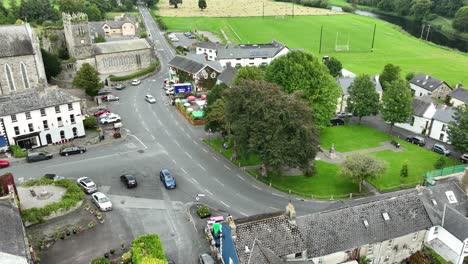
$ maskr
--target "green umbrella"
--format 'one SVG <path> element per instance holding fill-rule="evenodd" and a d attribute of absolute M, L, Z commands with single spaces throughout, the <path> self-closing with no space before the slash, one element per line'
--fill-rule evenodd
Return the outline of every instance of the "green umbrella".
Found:
<path fill-rule="evenodd" d="M 203 117 L 204 113 L 204 111 L 198 110 L 193 112 L 192 111 L 192 115 L 196 118 L 200 118 Z"/>

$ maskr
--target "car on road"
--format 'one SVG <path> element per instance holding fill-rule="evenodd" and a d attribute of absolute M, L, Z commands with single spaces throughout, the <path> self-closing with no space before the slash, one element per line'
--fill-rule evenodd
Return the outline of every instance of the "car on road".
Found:
<path fill-rule="evenodd" d="M 466 164 L 467 162 L 468 164 L 468 153 L 463 153 L 465 154 L 461 154 L 460 159 L 461 162 Z"/>
<path fill-rule="evenodd" d="M 46 174 L 45 173 L 44 178 L 56 181 L 60 180 L 65 179 L 65 177 L 54 174 Z"/>
<path fill-rule="evenodd" d="M 134 79 L 133 81 L 132 79 L 131 85 L 136 86 L 137 86 L 142 83 L 141 82 L 139 79 Z"/>
<path fill-rule="evenodd" d="M 85 193 L 89 194 L 93 193 L 97 191 L 97 187 L 95 183 L 90 179 L 87 177 L 82 177 L 78 179 L 77 178 L 77 183 L 85 192 Z"/>
<path fill-rule="evenodd" d="M 100 192 L 95 192 L 97 193 L 92 194 L 92 199 L 93 201 L 99 209 L 101 211 L 108 211 L 112 210 L 112 204 L 108 197 L 104 194 Z"/>
<path fill-rule="evenodd" d="M 166 189 L 172 189 L 176 188 L 176 181 L 171 172 L 167 169 L 163 169 L 160 173 L 160 179 L 164 185 Z"/>
<path fill-rule="evenodd" d="M 133 175 L 127 174 L 123 174 L 125 175 L 120 176 L 120 179 L 122 183 L 123 183 L 129 188 L 137 187 L 137 183 L 136 179 Z"/>
<path fill-rule="evenodd" d="M 110 110 L 109 110 L 105 108 L 101 108 L 97 110 L 92 114 L 96 117 L 98 117 L 104 114 L 109 113 L 110 113 Z"/>
<path fill-rule="evenodd" d="M 52 159 L 53 157 L 52 153 L 44 152 L 40 151 L 42 152 L 28 152 L 26 158 L 27 162 L 33 162 L 45 160 Z"/>
<path fill-rule="evenodd" d="M 345 123 L 345 121 L 343 119 L 339 118 L 334 118 L 330 119 L 330 125 L 333 126 L 337 126 L 344 125 Z"/>
<path fill-rule="evenodd" d="M 450 150 L 447 149 L 444 145 L 440 144 L 434 144 L 432 148 L 430 149 L 433 151 L 437 153 L 442 154 L 446 156 L 449 156 L 451 154 Z"/>
<path fill-rule="evenodd" d="M 108 124 L 118 122 L 122 121 L 121 120 L 120 116 L 116 114 L 110 114 L 100 119 L 100 123 L 103 124 Z"/>
<path fill-rule="evenodd" d="M 213 259 L 210 254 L 205 253 L 203 253 L 199 255 L 199 263 L 202 264 L 215 264 L 214 260 Z"/>
<path fill-rule="evenodd" d="M 109 95 L 105 95 L 101 97 L 101 99 L 108 102 L 111 101 L 119 101 L 120 98 L 118 96 L 111 94 L 107 94 Z"/>
<path fill-rule="evenodd" d="M 147 94 L 149 95 L 145 95 L 145 100 L 150 103 L 156 103 L 156 99 L 151 95 Z"/>
<path fill-rule="evenodd" d="M 115 89 L 120 90 L 124 90 L 122 89 L 126 88 L 126 85 L 122 83 L 118 83 L 115 88 Z"/>
<path fill-rule="evenodd" d="M 408 137 L 407 136 L 406 141 L 411 143 L 414 144 L 421 146 L 424 146 L 426 144 L 425 139 L 419 136 L 413 135 Z"/>
<path fill-rule="evenodd" d="M 167 96 L 172 95 L 174 95 L 175 94 L 174 89 L 175 88 L 171 87 L 169 88 L 165 91 L 165 92 Z"/>
<path fill-rule="evenodd" d="M 81 154 L 85 152 L 86 152 L 86 148 L 79 146 L 74 146 L 70 147 L 66 147 L 60 150 L 60 155 L 65 156 L 67 156 L 75 154 Z"/>
<path fill-rule="evenodd" d="M 0 168 L 5 168 L 10 166 L 10 163 L 6 160 L 0 160 Z"/>

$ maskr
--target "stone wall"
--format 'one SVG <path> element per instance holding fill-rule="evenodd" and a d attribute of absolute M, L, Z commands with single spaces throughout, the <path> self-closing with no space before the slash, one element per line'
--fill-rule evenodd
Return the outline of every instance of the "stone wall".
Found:
<path fill-rule="evenodd" d="M 60 209 L 51 213 L 49 216 L 43 218 L 46 221 L 59 217 L 63 216 L 72 212 L 76 210 L 82 206 L 83 202 L 84 201 L 79 201 L 76 205 L 71 207 L 68 210 Z M 23 224 L 27 227 L 32 225 L 36 223 L 26 222 Z"/>
<path fill-rule="evenodd" d="M 27 73 L 27 77 L 29 81 L 29 88 L 36 87 L 39 82 L 39 74 L 38 69 L 42 68 L 37 64 L 36 59 L 34 55 L 26 55 L 24 56 L 10 57 L 4 58 L 0 58 L 0 95 L 4 95 L 11 92 L 9 86 L 6 75 L 5 70 L 5 65 L 9 65 L 13 77 L 13 81 L 15 89 L 14 91 L 21 91 L 25 89 L 25 83 L 24 85 L 21 69 L 21 63 L 23 63 L 25 67 Z"/>
<path fill-rule="evenodd" d="M 445 99 L 448 93 L 452 91 L 450 87 L 446 84 L 444 83 L 442 84 L 432 92 L 432 97 L 435 98 L 441 99 Z"/>

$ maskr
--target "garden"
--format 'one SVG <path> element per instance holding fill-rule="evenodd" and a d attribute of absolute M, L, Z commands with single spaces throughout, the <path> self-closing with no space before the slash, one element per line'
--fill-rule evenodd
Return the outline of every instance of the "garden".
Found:
<path fill-rule="evenodd" d="M 200 98 L 194 95 L 190 95 L 185 98 L 181 98 L 175 99 L 175 104 L 177 108 L 192 125 L 203 125 L 204 123 L 203 119 L 204 113 L 204 109 L 206 105 L 206 95 L 201 93 Z"/>

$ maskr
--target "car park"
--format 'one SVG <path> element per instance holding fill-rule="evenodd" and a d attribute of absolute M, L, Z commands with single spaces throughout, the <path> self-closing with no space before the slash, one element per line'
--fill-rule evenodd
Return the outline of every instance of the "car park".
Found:
<path fill-rule="evenodd" d="M 6 160 L 0 160 L 0 168 L 5 168 L 10 166 L 10 163 Z"/>
<path fill-rule="evenodd" d="M 77 178 L 77 183 L 85 192 L 85 193 L 89 194 L 93 193 L 97 191 L 97 187 L 95 183 L 90 179 L 87 177 L 82 177 L 78 179 Z"/>
<path fill-rule="evenodd" d="M 122 89 L 126 88 L 126 85 L 122 83 L 118 83 L 120 84 L 117 84 L 115 89 L 120 90 L 124 90 Z"/>
<path fill-rule="evenodd" d="M 160 173 L 160 179 L 167 190 L 168 189 L 172 189 L 176 188 L 176 181 L 173 176 L 171 172 L 167 169 L 163 169 Z"/>
<path fill-rule="evenodd" d="M 134 79 L 133 81 L 132 79 L 131 85 L 136 86 L 137 86 L 142 83 L 141 82 L 139 79 Z"/>
<path fill-rule="evenodd" d="M 437 153 L 442 154 L 446 156 L 449 156 L 451 152 L 443 145 L 441 144 L 434 144 L 432 148 L 430 149 L 433 151 Z"/>
<path fill-rule="evenodd" d="M 53 155 L 47 152 L 28 152 L 26 158 L 27 162 L 33 162 L 45 160 L 52 159 L 53 157 Z"/>
<path fill-rule="evenodd" d="M 150 103 L 156 103 L 156 99 L 151 95 L 150 96 L 149 94 L 145 96 L 145 100 Z"/>
<path fill-rule="evenodd" d="M 199 263 L 202 264 L 215 264 L 214 260 L 213 259 L 210 254 L 205 253 L 203 253 L 199 255 Z"/>
<path fill-rule="evenodd" d="M 334 118 L 330 119 L 330 125 L 333 126 L 337 126 L 344 125 L 345 123 L 345 121 L 343 119 L 339 118 Z"/>
<path fill-rule="evenodd" d="M 86 152 L 86 148 L 78 146 L 74 146 L 70 147 L 66 147 L 60 150 L 60 155 L 65 156 L 67 156 L 75 154 L 81 154 L 85 152 Z"/>
<path fill-rule="evenodd" d="M 44 178 L 56 181 L 60 180 L 65 179 L 65 177 L 54 174 L 46 174 L 45 173 Z"/>
<path fill-rule="evenodd" d="M 408 137 L 407 136 L 406 141 L 411 143 L 414 144 L 421 146 L 424 146 L 426 142 L 425 143 L 425 139 L 419 136 L 417 136 L 413 135 Z"/>
<path fill-rule="evenodd" d="M 98 117 L 104 114 L 109 113 L 110 113 L 110 110 L 103 108 L 101 108 L 97 110 L 92 114 L 97 117 Z"/>
<path fill-rule="evenodd" d="M 108 124 L 118 122 L 122 121 L 121 120 L 120 116 L 116 114 L 112 114 L 112 113 L 100 119 L 100 123 L 103 124 Z"/>
<path fill-rule="evenodd" d="M 467 162 L 468 164 L 468 153 L 463 153 L 465 154 L 461 154 L 460 159 L 461 162 L 466 164 Z"/>
<path fill-rule="evenodd" d="M 108 197 L 104 194 L 100 192 L 95 192 L 97 193 L 92 194 L 92 199 L 93 201 L 99 209 L 101 211 L 108 211 L 112 210 L 112 204 Z"/>
<path fill-rule="evenodd" d="M 129 188 L 137 187 L 137 182 L 136 178 L 132 175 L 128 174 L 123 174 L 125 175 L 120 176 L 120 179 L 123 184 Z"/>
<path fill-rule="evenodd" d="M 107 94 L 109 95 L 105 95 L 101 97 L 101 99 L 108 102 L 111 101 L 119 101 L 120 98 L 118 96 L 111 94 Z"/>

